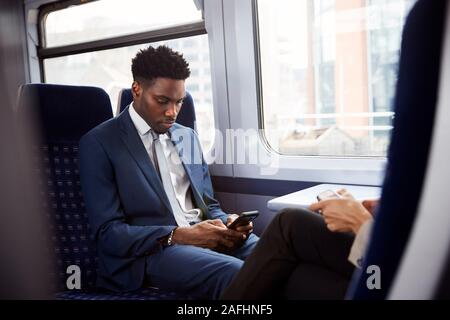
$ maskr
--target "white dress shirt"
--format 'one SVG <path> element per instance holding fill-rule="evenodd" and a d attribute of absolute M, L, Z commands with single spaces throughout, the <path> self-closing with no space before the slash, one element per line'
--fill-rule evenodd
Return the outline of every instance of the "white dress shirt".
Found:
<path fill-rule="evenodd" d="M 191 192 L 191 187 L 189 179 L 179 156 L 178 151 L 167 134 L 160 134 L 160 140 L 164 154 L 167 160 L 171 182 L 174 189 L 177 200 L 185 214 L 186 218 L 189 223 L 196 223 L 202 221 L 202 214 L 200 209 L 194 207 Z M 129 113 L 132 121 L 152 162 L 154 163 L 152 148 L 153 139 L 150 133 L 151 128 L 143 118 L 138 114 L 134 108 L 134 103 L 132 103 L 129 108 Z M 164 175 L 168 173 L 160 173 Z"/>

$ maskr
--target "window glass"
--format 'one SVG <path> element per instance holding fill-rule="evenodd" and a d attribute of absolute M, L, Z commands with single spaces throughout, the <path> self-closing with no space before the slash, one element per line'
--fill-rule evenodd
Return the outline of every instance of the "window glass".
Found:
<path fill-rule="evenodd" d="M 99 51 L 48 59 L 44 59 L 45 78 L 46 82 L 50 83 L 74 85 L 86 85 L 102 87 L 110 96 L 114 113 L 118 104 L 118 94 L 122 88 L 130 88 L 132 83 L 131 60 L 139 50 L 148 46 L 148 44 Z M 190 65 L 191 75 L 186 81 L 186 88 L 191 94 L 194 100 L 199 137 L 205 153 L 211 148 L 214 137 L 214 116 L 213 112 L 208 37 L 207 35 L 196 36 L 153 43 L 150 45 L 155 46 L 165 44 L 173 49 L 182 53 Z"/>
<path fill-rule="evenodd" d="M 44 28 L 46 43 L 45 47 L 53 47 L 79 43 L 141 32 L 203 20 L 201 11 L 197 9 L 193 0 L 121 0 L 99 0 L 51 12 L 47 15 Z"/>
<path fill-rule="evenodd" d="M 320 156 L 359 156 L 382 157 L 386 155 L 392 127 L 394 97 L 402 29 L 407 15 L 415 0 L 282 0 L 278 1 L 257 0 L 263 116 L 263 127 L 268 142 L 275 151 L 284 154 Z"/>

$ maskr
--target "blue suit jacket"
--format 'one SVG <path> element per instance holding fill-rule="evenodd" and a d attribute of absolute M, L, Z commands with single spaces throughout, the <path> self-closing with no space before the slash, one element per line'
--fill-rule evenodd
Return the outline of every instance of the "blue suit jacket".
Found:
<path fill-rule="evenodd" d="M 81 184 L 86 207 L 97 248 L 99 259 L 97 285 L 111 290 L 122 291 L 134 290 L 142 286 L 145 274 L 146 257 L 162 249 L 159 239 L 169 234 L 176 224 L 164 189 L 127 109 L 116 118 L 106 121 L 83 136 L 80 142 L 80 168 Z M 207 165 L 204 161 L 199 141 L 192 129 L 176 124 L 171 129 L 171 138 L 179 153 L 192 187 L 195 205 L 202 210 L 207 219 L 220 219 L 225 222 L 227 217 L 214 197 Z"/>

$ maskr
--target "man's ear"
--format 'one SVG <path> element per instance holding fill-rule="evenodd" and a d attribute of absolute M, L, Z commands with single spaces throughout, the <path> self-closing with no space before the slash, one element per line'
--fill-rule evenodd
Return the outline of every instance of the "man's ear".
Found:
<path fill-rule="evenodd" d="M 140 97 L 140 96 L 142 93 L 142 88 L 140 84 L 136 81 L 133 81 L 131 89 L 132 93 L 134 99 Z"/>

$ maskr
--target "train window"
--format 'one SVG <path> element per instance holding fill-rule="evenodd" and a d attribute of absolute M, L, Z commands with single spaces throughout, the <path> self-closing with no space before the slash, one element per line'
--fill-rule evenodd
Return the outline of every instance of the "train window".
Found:
<path fill-rule="evenodd" d="M 191 94 L 194 100 L 197 120 L 197 128 L 203 148 L 206 153 L 212 146 L 215 129 L 212 98 L 209 47 L 208 38 L 203 22 L 186 23 L 170 29 L 166 28 L 168 24 L 183 21 L 190 21 L 198 18 L 203 19 L 200 10 L 194 15 L 192 10 L 187 10 L 184 3 L 188 3 L 196 9 L 193 1 L 180 0 L 183 4 L 177 5 L 178 1 L 159 1 L 154 10 L 146 17 L 152 20 L 153 15 L 158 17 L 151 26 L 148 22 L 133 31 L 142 31 L 144 27 L 151 29 L 139 34 L 130 34 L 113 38 L 97 39 L 101 36 L 116 36 L 121 33 L 124 25 L 121 17 L 112 15 L 120 7 L 117 1 L 100 1 L 75 6 L 88 8 L 95 3 L 107 2 L 108 7 L 97 14 L 101 16 L 111 11 L 109 18 L 99 19 L 107 21 L 102 26 L 102 33 L 92 27 L 91 20 L 84 18 L 77 20 L 77 24 L 83 32 L 83 38 L 78 38 L 77 32 L 73 31 L 74 26 L 63 19 L 54 19 L 52 23 L 59 22 L 51 27 L 61 35 L 65 34 L 70 38 L 70 34 L 75 34 L 70 43 L 80 40 L 97 40 L 66 46 L 51 48 L 42 48 L 39 52 L 39 56 L 42 62 L 44 81 L 48 83 L 98 86 L 106 90 L 110 97 L 115 113 L 118 100 L 118 94 L 121 89 L 130 87 L 132 82 L 131 67 L 131 60 L 140 49 L 150 45 L 157 46 L 163 44 L 167 45 L 173 49 L 182 53 L 190 65 L 191 75 L 186 81 L 186 88 Z M 134 0 L 125 2 L 134 9 L 133 15 L 137 14 L 137 19 L 141 11 L 148 11 L 148 4 L 155 1 L 142 1 Z M 44 34 L 50 35 L 47 28 L 52 11 L 44 22 Z M 177 15 L 178 9 L 182 11 L 186 9 L 186 15 Z M 131 15 L 127 13 L 125 7 L 123 13 L 126 17 Z M 168 6 L 176 9 L 168 12 Z M 75 10 L 74 6 L 64 10 Z M 53 45 L 62 43 L 54 40 Z M 141 2 L 142 6 L 136 5 Z M 57 13 L 63 10 L 53 12 Z"/>
<path fill-rule="evenodd" d="M 415 0 L 374 0 L 360 1 L 338 0 L 283 0 L 279 1 L 257 0 L 256 5 L 258 34 L 261 111 L 262 124 L 268 144 L 278 153 L 293 155 L 350 157 L 384 157 L 387 151 L 394 115 L 392 111 L 402 30 L 406 16 Z"/>
<path fill-rule="evenodd" d="M 104 88 L 110 95 L 113 107 L 117 105 L 119 91 L 123 88 L 129 88 L 132 82 L 131 67 L 131 60 L 139 49 L 149 46 L 147 44 L 114 49 L 91 52 L 48 59 L 44 59 L 45 78 L 46 82 L 60 84 L 91 85 Z M 192 60 L 188 60 L 193 74 L 186 81 L 186 88 L 194 98 L 199 136 L 205 151 L 211 149 L 214 129 L 214 120 L 211 85 L 211 75 L 207 72 L 209 68 L 209 55 L 207 34 L 197 36 L 152 43 L 155 47 L 164 43 L 173 49 L 186 54 L 192 51 L 199 54 L 191 55 Z M 188 47 L 184 46 L 185 41 L 196 44 Z"/>
<path fill-rule="evenodd" d="M 45 47 L 53 47 L 85 42 L 123 35 L 127 35 L 176 25 L 202 21 L 201 11 L 197 10 L 194 1 L 178 0 L 126 0 L 100 0 L 86 3 L 82 5 L 72 6 L 59 10 L 49 12 L 45 18 L 44 38 Z"/>

